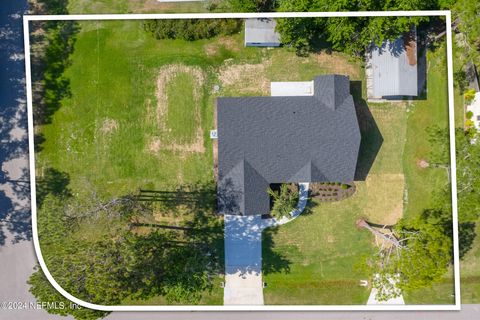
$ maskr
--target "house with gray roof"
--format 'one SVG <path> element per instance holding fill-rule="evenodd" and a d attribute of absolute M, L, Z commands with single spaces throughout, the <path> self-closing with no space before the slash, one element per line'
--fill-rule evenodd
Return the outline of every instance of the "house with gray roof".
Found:
<path fill-rule="evenodd" d="M 361 137 L 353 99 L 350 93 L 349 77 L 340 75 L 317 76 L 313 81 L 313 90 L 310 95 L 282 96 L 240 97 L 222 97 L 217 99 L 218 171 L 217 194 L 219 213 L 230 215 L 263 215 L 270 213 L 270 200 L 267 190 L 273 183 L 332 182 L 351 183 L 354 179 Z"/>
<path fill-rule="evenodd" d="M 381 46 L 372 44 L 367 51 L 366 63 L 367 97 L 370 101 L 381 100 L 400 100 L 404 97 L 413 97 L 417 96 L 419 91 L 418 84 L 418 69 L 417 48 L 415 32 L 412 32 L 401 37 L 394 41 L 384 41 Z"/>
<path fill-rule="evenodd" d="M 275 31 L 276 23 L 274 19 L 266 18 L 252 18 L 245 20 L 245 46 L 268 47 L 277 47 L 281 45 L 280 39 L 280 35 Z"/>

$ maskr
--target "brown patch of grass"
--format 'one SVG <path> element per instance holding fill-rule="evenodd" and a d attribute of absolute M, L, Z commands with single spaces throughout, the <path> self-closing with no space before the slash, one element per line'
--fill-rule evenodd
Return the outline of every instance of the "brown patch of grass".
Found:
<path fill-rule="evenodd" d="M 331 73 L 349 75 L 353 79 L 360 79 L 360 71 L 356 64 L 350 63 L 346 57 L 340 56 L 336 54 L 319 53 L 312 55 L 312 59 L 313 59 L 320 65 L 331 72 Z"/>
<path fill-rule="evenodd" d="M 428 167 L 429 167 L 429 163 L 426 160 L 422 159 L 418 159 L 417 162 L 417 167 L 422 168 L 420 169 L 424 169 Z"/>
<path fill-rule="evenodd" d="M 222 47 L 228 50 L 236 52 L 239 52 L 241 48 L 239 47 L 239 43 L 235 39 L 235 38 L 227 36 L 221 36 L 223 37 L 219 37 L 216 41 L 207 43 L 207 44 L 203 46 L 203 48 L 208 57 L 209 56 L 213 56 L 219 54 L 220 50 Z"/>
<path fill-rule="evenodd" d="M 213 56 L 218 54 L 219 52 L 219 48 L 217 44 L 215 43 L 209 43 L 205 45 L 204 44 L 203 48 L 207 56 Z"/>
<path fill-rule="evenodd" d="M 118 122 L 112 119 L 108 118 L 104 119 L 104 120 L 100 129 L 101 132 L 105 135 L 111 134 L 112 132 L 117 130 L 118 128 Z"/>
<path fill-rule="evenodd" d="M 205 77 L 203 72 L 200 68 L 177 64 L 173 64 L 162 67 L 159 71 L 159 75 L 157 79 L 157 86 L 156 90 L 157 106 L 154 112 L 154 117 L 161 135 L 148 138 L 150 139 L 147 147 L 150 152 L 157 153 L 163 150 L 178 152 L 184 155 L 188 153 L 205 153 L 203 131 L 201 121 L 202 88 L 204 87 Z M 194 100 L 194 116 L 196 125 L 194 142 L 187 144 L 177 143 L 174 138 L 165 139 L 171 129 L 167 127 L 166 121 L 166 117 L 168 110 L 168 102 L 167 85 L 178 73 L 185 73 L 191 75 L 196 84 L 193 94 Z M 147 100 L 147 119 L 151 119 L 153 110 Z"/>
<path fill-rule="evenodd" d="M 218 40 L 219 44 L 223 46 L 225 48 L 232 51 L 239 52 L 241 48 L 239 46 L 239 42 L 234 39 L 236 38 L 225 36 L 218 38 Z"/>
<path fill-rule="evenodd" d="M 223 86 L 227 91 L 231 90 L 239 94 L 255 94 L 268 95 L 270 90 L 270 82 L 265 75 L 266 66 L 270 64 L 269 59 L 260 64 L 230 64 L 228 60 L 220 69 L 219 74 L 219 78 Z"/>
<path fill-rule="evenodd" d="M 361 189 L 366 199 L 363 208 L 363 214 L 370 222 L 379 224 L 392 225 L 396 224 L 403 214 L 403 195 L 405 183 L 404 174 L 370 174 L 365 181 L 365 187 Z"/>

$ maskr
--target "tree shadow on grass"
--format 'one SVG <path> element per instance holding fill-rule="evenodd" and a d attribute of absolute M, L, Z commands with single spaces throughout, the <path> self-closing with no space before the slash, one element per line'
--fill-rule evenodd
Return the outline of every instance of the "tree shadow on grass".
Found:
<path fill-rule="evenodd" d="M 224 268 L 224 227 L 223 220 L 219 216 L 215 214 L 216 206 L 216 195 L 215 184 L 210 181 L 208 182 L 199 182 L 180 186 L 172 190 L 159 190 L 141 189 L 139 193 L 135 198 L 138 201 L 149 203 L 171 214 L 178 214 L 180 207 L 187 208 L 187 211 L 192 214 L 192 218 L 187 221 L 181 226 L 172 226 L 155 223 L 137 223 L 136 226 L 145 226 L 154 229 L 159 229 L 168 230 L 171 232 L 182 232 L 182 237 L 188 242 L 193 244 L 205 252 L 211 258 L 207 268 L 213 273 L 223 272 Z"/>
<path fill-rule="evenodd" d="M 465 222 L 463 223 L 459 223 L 459 233 L 458 231 L 459 239 L 459 256 L 461 260 L 469 250 L 472 249 L 474 241 L 476 237 L 476 224 L 472 222 Z"/>
<path fill-rule="evenodd" d="M 262 272 L 266 275 L 276 273 L 290 273 L 290 267 L 291 261 L 286 258 L 283 254 L 276 250 L 274 250 L 275 245 L 274 236 L 278 231 L 278 227 L 271 227 L 264 230 L 262 234 Z"/>
<path fill-rule="evenodd" d="M 362 85 L 361 81 L 350 81 L 350 90 L 354 100 L 357 117 L 361 134 L 361 140 L 355 175 L 355 181 L 365 181 L 368 174 L 372 166 L 383 143 L 383 137 L 365 100 L 362 96 Z"/>
<path fill-rule="evenodd" d="M 213 212 L 216 208 L 216 195 L 215 184 L 211 182 L 203 183 L 199 182 L 180 186 L 173 190 L 162 190 L 140 189 L 139 192 L 135 200 L 147 202 L 159 202 L 167 210 L 174 210 L 181 206 L 188 206 L 193 211 L 199 211 L 203 213 L 208 212 Z"/>
<path fill-rule="evenodd" d="M 44 170 L 42 177 L 37 178 L 36 185 L 36 195 L 37 207 L 41 207 L 45 198 L 49 194 L 58 197 L 72 197 L 71 191 L 68 187 L 70 182 L 70 178 L 68 174 L 53 168 L 48 168 Z"/>

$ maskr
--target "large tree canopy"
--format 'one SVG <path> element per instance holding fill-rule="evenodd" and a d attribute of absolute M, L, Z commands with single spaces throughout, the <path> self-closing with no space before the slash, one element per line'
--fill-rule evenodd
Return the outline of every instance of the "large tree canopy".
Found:
<path fill-rule="evenodd" d="M 478 195 L 480 191 L 480 146 L 478 134 L 474 128 L 466 131 L 458 127 L 455 132 L 456 150 L 458 211 L 459 215 L 459 220 L 461 223 L 474 222 L 480 217 L 480 199 Z M 437 126 L 427 128 L 431 149 L 428 160 L 432 164 L 439 166 L 450 166 L 450 146 L 447 128 L 441 128 Z M 450 203 L 449 192 L 449 184 L 447 190 L 444 190 L 440 196 L 449 199 L 446 202 Z"/>
<path fill-rule="evenodd" d="M 372 285 L 378 290 L 377 299 L 384 300 L 397 297 L 405 290 L 411 290 L 426 287 L 441 279 L 446 272 L 453 259 L 452 242 L 452 219 L 451 212 L 442 208 L 427 209 L 419 216 L 413 219 L 402 219 L 392 230 L 392 235 L 386 238 L 392 240 L 385 243 L 376 255 L 368 257 L 365 266 L 368 273 L 374 275 Z"/>
<path fill-rule="evenodd" d="M 339 17 L 337 18 L 310 18 L 278 19 L 278 27 L 283 43 L 291 45 L 300 53 L 305 53 L 313 46 L 320 41 L 328 41 L 333 49 L 356 55 L 362 54 L 369 44 L 373 41 L 378 45 L 387 39 L 394 39 L 411 29 L 412 25 L 416 25 L 428 19 L 424 17 L 376 17 L 372 18 L 366 17 Z M 311 0 L 280 0 L 278 11 L 375 11 L 394 10 L 425 10 L 437 7 L 429 1 L 413 0 L 385 0 L 379 1 L 369 0 L 365 1 L 359 0 L 345 1 Z"/>
<path fill-rule="evenodd" d="M 168 303 L 197 304 L 204 293 L 212 289 L 212 281 L 217 274 L 222 271 L 222 262 L 216 249 L 223 236 L 221 222 L 214 218 L 210 219 L 210 205 L 203 203 L 209 199 L 205 190 L 198 187 L 192 194 L 200 196 L 195 212 L 196 216 L 181 227 L 160 225 L 155 223 L 146 224 L 139 222 L 152 217 L 154 209 L 167 213 L 167 207 L 159 205 L 159 199 L 148 201 L 137 201 L 138 197 L 127 196 L 106 201 L 101 200 L 94 194 L 90 197 L 80 200 L 68 194 L 46 193 L 38 213 L 38 230 L 43 256 L 51 274 L 66 291 L 83 300 L 102 305 L 119 305 L 126 299 L 143 300 L 162 295 Z M 40 269 L 30 277 L 31 291 L 39 301 L 47 303 L 58 301 L 67 302 L 51 286 L 41 271 Z M 49 312 L 65 315 L 72 314 L 78 319 L 93 319 L 104 315 L 104 313 L 80 308 L 48 309 Z M 174 211 L 174 204 L 183 205 L 175 199 L 168 209 Z M 141 232 L 137 231 L 138 226 L 142 226 Z M 65 177 L 58 173 L 57 177 Z M 195 199 L 187 199 L 193 203 Z"/>
<path fill-rule="evenodd" d="M 467 56 L 471 59 L 477 60 L 480 55 L 480 2 L 469 0 L 456 0 L 456 3 L 451 7 L 453 15 L 454 23 L 459 31 L 465 35 L 465 44 Z"/>

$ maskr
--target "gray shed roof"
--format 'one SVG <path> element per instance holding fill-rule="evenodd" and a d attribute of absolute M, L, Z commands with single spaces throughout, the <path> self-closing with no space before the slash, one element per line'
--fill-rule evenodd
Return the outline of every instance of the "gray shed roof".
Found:
<path fill-rule="evenodd" d="M 328 75 L 314 78 L 314 96 L 217 98 L 218 146 L 218 197 L 219 211 L 224 214 L 258 215 L 269 213 L 269 197 L 266 191 L 270 183 L 303 182 L 352 182 L 354 178 L 360 142 L 360 132 L 353 100 L 350 94 L 348 76 Z"/>
<path fill-rule="evenodd" d="M 408 46 L 406 46 L 404 36 L 393 42 L 385 41 L 381 47 L 375 45 L 371 47 L 370 56 L 370 62 L 373 74 L 373 97 L 378 98 L 383 98 L 403 96 L 418 96 L 417 61 L 416 43 L 414 39 Z"/>
<path fill-rule="evenodd" d="M 276 25 L 276 21 L 272 19 L 266 18 L 257 18 L 253 19 L 245 19 L 245 46 L 252 45 L 260 46 L 258 45 L 271 46 L 280 46 L 280 36 L 275 30 Z"/>

